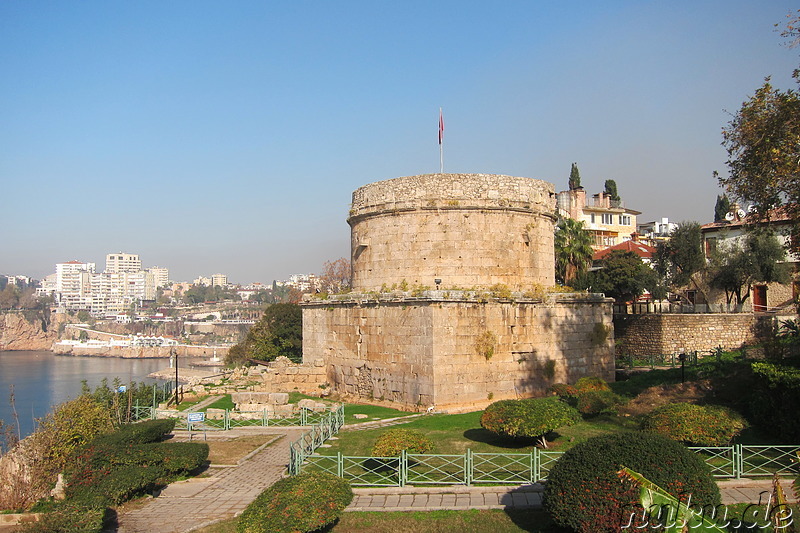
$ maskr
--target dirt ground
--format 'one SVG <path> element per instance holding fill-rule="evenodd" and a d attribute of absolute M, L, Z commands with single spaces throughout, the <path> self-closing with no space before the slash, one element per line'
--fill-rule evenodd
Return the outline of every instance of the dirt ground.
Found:
<path fill-rule="evenodd" d="M 620 414 L 627 414 L 631 416 L 635 416 L 648 413 L 654 409 L 668 403 L 684 402 L 693 403 L 702 403 L 714 393 L 709 380 L 679 384 L 661 385 L 651 387 L 643 391 L 635 398 L 619 409 Z"/>

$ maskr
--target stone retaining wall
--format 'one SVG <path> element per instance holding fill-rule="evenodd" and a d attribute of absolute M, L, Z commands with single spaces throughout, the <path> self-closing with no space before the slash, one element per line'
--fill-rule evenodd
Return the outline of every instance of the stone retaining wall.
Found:
<path fill-rule="evenodd" d="M 618 342 L 618 352 L 622 355 L 644 356 L 670 354 L 699 350 L 703 351 L 712 350 L 720 346 L 724 349 L 735 349 L 745 344 L 752 344 L 758 342 L 762 336 L 761 331 L 770 331 L 775 317 L 754 315 L 749 313 L 737 313 L 735 314 L 656 314 L 618 315 L 614 317 L 615 336 Z"/>

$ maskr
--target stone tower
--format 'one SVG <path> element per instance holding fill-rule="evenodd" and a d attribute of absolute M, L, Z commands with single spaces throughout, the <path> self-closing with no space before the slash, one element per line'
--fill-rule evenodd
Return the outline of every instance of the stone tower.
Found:
<path fill-rule="evenodd" d="M 554 382 L 573 382 L 584 375 L 613 379 L 614 366 L 611 300 L 597 294 L 566 294 L 554 288 L 554 257 L 553 238 L 556 203 L 553 184 L 528 178 L 480 174 L 437 174 L 397 178 L 370 184 L 355 190 L 350 214 L 353 293 L 311 298 L 303 303 L 303 350 L 306 363 L 323 359 L 329 384 L 335 391 L 364 400 L 385 401 L 407 409 L 435 407 L 453 411 L 481 409 L 494 400 L 542 395 Z"/>
<path fill-rule="evenodd" d="M 437 278 L 444 287 L 488 287 L 500 284 L 516 290 L 523 290 L 536 285 L 552 286 L 554 282 L 554 261 L 553 240 L 555 217 L 555 195 L 553 185 L 543 181 L 527 178 L 480 174 L 434 174 L 398 178 L 369 184 L 354 191 L 350 214 L 353 287 L 358 290 L 375 291 L 402 284 L 433 287 Z"/>

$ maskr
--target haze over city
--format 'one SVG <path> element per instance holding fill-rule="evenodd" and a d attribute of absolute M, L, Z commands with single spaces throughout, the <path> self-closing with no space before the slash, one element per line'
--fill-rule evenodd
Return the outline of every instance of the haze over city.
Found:
<path fill-rule="evenodd" d="M 720 130 L 768 75 L 779 88 L 792 88 L 791 71 L 798 66 L 798 49 L 788 49 L 776 29 L 797 6 L 787 1 L 502 3 L 456 2 L 224 3 L 204 2 L 69 3 L 8 1 L 0 4 L 0 225 L 4 231 L 0 273 L 46 277 L 57 263 L 75 259 L 101 264 L 107 252 L 139 253 L 144 264 L 166 266 L 176 281 L 224 271 L 232 282 L 269 281 L 297 272 L 320 272 L 324 261 L 349 255 L 348 209 L 352 190 L 373 181 L 439 171 L 438 119 L 444 108 L 444 172 L 509 174 L 546 180 L 566 190 L 571 162 L 577 162 L 588 194 L 600 192 L 606 179 L 615 179 L 625 206 L 642 212 L 639 222 L 657 219 L 710 221 L 719 188 L 712 172 L 727 172 Z"/>

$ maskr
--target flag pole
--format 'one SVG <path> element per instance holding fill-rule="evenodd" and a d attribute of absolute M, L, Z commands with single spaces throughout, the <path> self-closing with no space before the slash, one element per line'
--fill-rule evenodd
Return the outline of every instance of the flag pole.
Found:
<path fill-rule="evenodd" d="M 443 140 L 444 126 L 442 110 L 440 106 L 439 129 L 439 134 L 440 156 L 440 174 L 443 174 Z"/>

